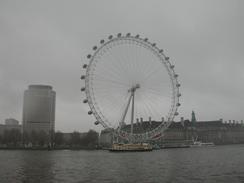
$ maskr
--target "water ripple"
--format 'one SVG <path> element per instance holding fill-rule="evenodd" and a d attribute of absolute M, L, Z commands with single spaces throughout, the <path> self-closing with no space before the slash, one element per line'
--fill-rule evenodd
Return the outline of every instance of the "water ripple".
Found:
<path fill-rule="evenodd" d="M 168 149 L 142 153 L 110 153 L 106 151 L 14 151 L 0 150 L 0 173 L 1 183 L 17 182 L 36 183 L 57 183 L 61 182 L 82 183 L 90 182 L 115 183 L 133 183 L 140 182 L 144 183 L 179 182 L 195 183 L 210 182 L 244 182 L 244 145 L 233 145 L 229 146 L 220 146 L 208 148 Z"/>

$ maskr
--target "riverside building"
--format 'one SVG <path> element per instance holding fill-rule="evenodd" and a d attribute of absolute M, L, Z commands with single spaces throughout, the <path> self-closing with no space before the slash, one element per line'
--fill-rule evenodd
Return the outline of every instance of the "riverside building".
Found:
<path fill-rule="evenodd" d="M 39 131 L 43 131 L 47 134 L 55 130 L 55 98 L 56 94 L 55 91 L 53 91 L 51 86 L 45 85 L 30 85 L 26 91 L 24 92 L 23 109 L 23 132 L 27 133 L 31 133 L 33 131 L 37 132 Z"/>
<path fill-rule="evenodd" d="M 4 135 L 5 130 L 6 131 L 9 131 L 13 129 L 17 130 L 21 132 L 22 125 L 20 125 L 18 120 L 11 118 L 7 118 L 9 119 L 6 119 L 4 124 L 0 124 L 0 135 Z"/>
<path fill-rule="evenodd" d="M 205 143 L 212 142 L 217 145 L 226 144 L 244 144 L 244 124 L 242 119 L 240 122 L 234 120 L 224 121 L 222 119 L 209 121 L 197 121 L 196 117 L 194 112 L 192 112 L 192 116 L 191 120 L 185 120 L 182 117 L 180 122 L 172 122 L 168 129 L 164 132 L 164 136 L 157 140 L 152 142 L 161 146 L 167 144 L 177 144 L 185 143 L 189 142 L 190 144 L 193 140 L 197 140 Z M 149 119 L 148 121 L 143 121 L 133 124 L 134 133 L 144 133 L 149 130 L 149 131 L 154 129 L 158 127 L 162 122 Z M 100 139 L 100 147 L 111 147 L 113 140 L 112 130 L 106 129 L 101 132 Z M 122 129 L 130 133 L 130 124 L 128 124 Z"/>

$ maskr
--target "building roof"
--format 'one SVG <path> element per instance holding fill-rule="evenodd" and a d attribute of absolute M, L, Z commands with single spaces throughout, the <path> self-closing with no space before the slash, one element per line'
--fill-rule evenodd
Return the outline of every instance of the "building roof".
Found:
<path fill-rule="evenodd" d="M 52 86 L 48 85 L 29 85 L 29 89 L 47 89 L 52 90 Z"/>
<path fill-rule="evenodd" d="M 234 127 L 238 128 L 242 126 L 242 124 L 224 123 L 220 120 L 204 121 L 190 122 L 192 121 L 186 120 L 183 122 L 172 122 L 169 127 L 169 129 L 185 129 L 183 128 L 187 127 L 204 128 L 212 128 L 214 129 L 224 127 L 229 127 L 234 128 Z M 162 122 L 156 121 L 152 121 L 151 123 L 148 121 L 142 121 L 144 122 L 134 123 L 133 126 L 133 133 L 144 133 L 148 131 L 150 131 L 158 127 Z M 128 124 L 123 127 L 122 126 L 122 130 L 127 131 L 125 132 L 130 132 L 131 126 L 132 125 Z"/>

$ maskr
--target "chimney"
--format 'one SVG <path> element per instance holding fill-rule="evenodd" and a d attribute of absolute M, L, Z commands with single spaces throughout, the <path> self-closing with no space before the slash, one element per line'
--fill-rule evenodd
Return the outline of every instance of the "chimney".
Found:
<path fill-rule="evenodd" d="M 162 116 L 161 121 L 164 122 L 164 117 L 163 118 Z"/>
<path fill-rule="evenodd" d="M 151 117 L 149 117 L 149 121 L 150 125 L 152 124 Z"/>
<path fill-rule="evenodd" d="M 143 118 L 141 116 L 140 121 L 141 119 L 141 123 L 143 123 Z"/>
<path fill-rule="evenodd" d="M 139 118 L 136 118 L 136 124 L 139 124 Z"/>
<path fill-rule="evenodd" d="M 181 117 L 180 120 L 181 125 L 184 127 L 184 117 Z"/>

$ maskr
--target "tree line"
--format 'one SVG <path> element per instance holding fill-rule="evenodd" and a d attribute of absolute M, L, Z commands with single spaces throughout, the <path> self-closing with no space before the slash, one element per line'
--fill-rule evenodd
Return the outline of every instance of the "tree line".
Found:
<path fill-rule="evenodd" d="M 0 133 L 0 147 L 45 147 L 50 146 L 54 148 L 86 148 L 93 149 L 98 147 L 98 141 L 99 135 L 96 131 L 92 130 L 90 130 L 86 133 L 82 133 L 75 131 L 71 133 L 63 133 L 59 131 L 55 132 L 46 133 L 46 132 L 41 130 L 39 131 L 32 131 L 29 133 L 24 132 L 23 135 L 20 130 L 16 129 L 11 129 L 9 130 L 4 130 L 3 134 L 1 135 Z"/>
<path fill-rule="evenodd" d="M 82 134 L 76 131 L 75 131 L 72 133 L 68 134 L 68 138 L 67 135 L 67 134 L 60 132 L 56 132 L 54 136 L 55 142 L 55 146 L 58 147 L 63 147 L 68 146 L 72 148 L 75 148 L 84 147 L 93 149 L 98 147 L 98 143 L 99 135 L 96 131 L 92 130 L 90 130 L 86 133 L 82 133 Z M 66 138 L 65 136 L 66 134 Z"/>

